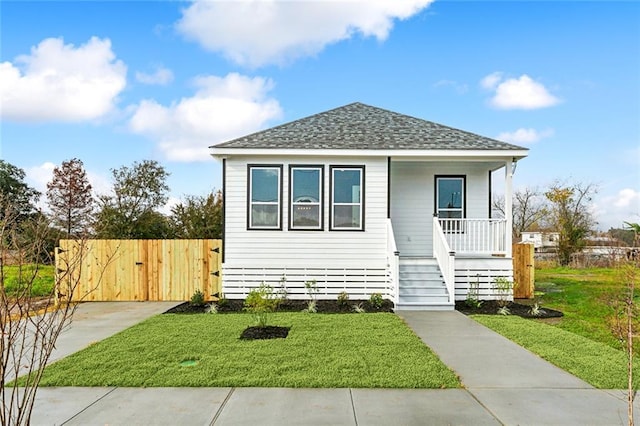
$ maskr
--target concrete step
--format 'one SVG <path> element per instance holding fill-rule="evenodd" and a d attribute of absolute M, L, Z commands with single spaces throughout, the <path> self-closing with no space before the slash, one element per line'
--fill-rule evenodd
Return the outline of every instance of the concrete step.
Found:
<path fill-rule="evenodd" d="M 412 286 L 404 286 L 399 288 L 399 292 L 400 296 L 405 295 L 413 295 L 411 296 L 420 295 L 435 295 L 433 296 L 448 295 L 446 287 L 440 286 L 434 287 Z"/>
<path fill-rule="evenodd" d="M 399 294 L 399 303 L 415 303 L 438 304 L 447 303 L 449 302 L 449 298 L 447 294 L 440 295 L 424 294 Z"/>
<path fill-rule="evenodd" d="M 411 310 L 420 311 L 431 311 L 429 310 L 438 311 L 450 311 L 454 310 L 454 305 L 447 303 L 422 303 L 404 302 L 400 302 L 396 305 L 395 310 L 400 311 L 407 311 Z"/>

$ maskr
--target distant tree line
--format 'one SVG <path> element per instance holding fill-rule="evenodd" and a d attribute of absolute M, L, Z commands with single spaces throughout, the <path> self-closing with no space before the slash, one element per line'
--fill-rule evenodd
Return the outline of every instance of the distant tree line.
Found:
<path fill-rule="evenodd" d="M 81 160 L 73 157 L 54 168 L 52 179 L 47 185 L 45 212 L 37 207 L 42 194 L 25 182 L 25 171 L 5 161 L 0 159 L 0 225 L 7 214 L 20 222 L 20 238 L 29 238 L 29 233 L 36 232 L 34 226 L 37 222 L 41 233 L 44 223 L 47 231 L 46 245 L 42 253 L 50 253 L 61 238 L 142 239 L 219 239 L 222 235 L 222 210 L 223 201 L 221 191 L 214 191 L 204 196 L 186 195 L 182 201 L 171 207 L 169 215 L 160 211 L 167 204 L 169 189 L 167 182 L 169 174 L 157 161 L 146 160 L 111 170 L 112 188 L 108 194 L 95 194 Z"/>
<path fill-rule="evenodd" d="M 514 192 L 512 201 L 513 229 L 513 241 L 520 241 L 523 232 L 539 231 L 544 232 L 555 232 L 559 233 L 557 252 L 558 260 L 561 265 L 568 265 L 573 255 L 580 252 L 585 246 L 590 237 L 596 233 L 595 228 L 597 224 L 592 214 L 593 210 L 592 200 L 597 191 L 596 185 L 589 183 L 577 183 L 554 181 L 545 191 L 538 188 L 525 188 Z M 636 234 L 631 223 L 625 222 L 625 226 L 621 228 L 612 228 L 606 233 L 611 237 L 630 247 L 637 244 Z M 504 197 L 497 197 L 493 202 L 493 209 L 504 217 Z"/>

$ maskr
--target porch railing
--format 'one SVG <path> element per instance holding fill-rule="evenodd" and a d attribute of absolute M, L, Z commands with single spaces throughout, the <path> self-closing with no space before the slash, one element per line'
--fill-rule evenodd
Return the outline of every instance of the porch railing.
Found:
<path fill-rule="evenodd" d="M 396 243 L 391 219 L 387 219 L 387 253 L 388 265 L 392 282 L 394 295 L 393 298 L 394 305 L 397 305 L 399 301 L 399 252 Z"/>
<path fill-rule="evenodd" d="M 449 299 L 449 303 L 453 303 L 455 296 L 455 253 L 450 247 L 440 222 L 438 218 L 434 216 L 433 225 L 433 254 L 437 261 L 447 288 Z"/>
<path fill-rule="evenodd" d="M 507 232 L 507 223 L 505 219 L 460 219 L 436 218 L 440 225 L 442 231 L 451 249 L 457 253 L 466 253 L 500 255 L 505 255 L 507 252 L 506 240 Z"/>

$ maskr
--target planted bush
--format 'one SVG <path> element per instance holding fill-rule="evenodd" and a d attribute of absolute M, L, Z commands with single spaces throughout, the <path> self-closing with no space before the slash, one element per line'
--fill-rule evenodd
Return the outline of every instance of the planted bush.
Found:
<path fill-rule="evenodd" d="M 281 300 L 279 296 L 275 294 L 272 287 L 264 283 L 262 283 L 259 287 L 250 291 L 244 303 L 244 310 L 250 313 L 253 317 L 257 327 L 266 327 L 268 315 L 276 310 Z"/>

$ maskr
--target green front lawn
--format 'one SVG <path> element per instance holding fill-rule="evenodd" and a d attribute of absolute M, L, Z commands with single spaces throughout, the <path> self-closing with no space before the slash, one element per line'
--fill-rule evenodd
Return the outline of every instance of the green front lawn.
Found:
<path fill-rule="evenodd" d="M 535 288 L 538 293 L 542 293 L 539 297 L 541 305 L 562 311 L 565 316 L 555 326 L 616 348 L 622 348 L 621 344 L 613 334 L 608 322 L 613 312 L 610 302 L 614 296 L 622 294 L 625 289 L 624 277 L 622 271 L 612 268 L 598 268 L 576 269 L 559 267 L 550 269 L 535 269 Z M 640 355 L 640 345 L 638 345 L 635 352 Z"/>
<path fill-rule="evenodd" d="M 287 339 L 250 341 L 238 340 L 242 330 L 252 323 L 249 314 L 158 315 L 53 364 L 45 370 L 41 386 L 129 386 L 134 387 L 208 386 L 261 387 L 452 388 L 460 386 L 459 380 L 409 328 L 395 314 L 334 314 L 276 313 L 269 317 L 269 325 L 291 326 Z"/>
<path fill-rule="evenodd" d="M 31 297 L 43 297 L 48 296 L 52 293 L 54 285 L 54 265 L 43 265 L 27 264 L 20 266 L 12 266 L 2 265 L 3 281 L 6 293 L 11 296 L 26 286 L 31 285 Z"/>
<path fill-rule="evenodd" d="M 595 387 L 605 389 L 627 389 L 627 359 L 625 353 L 612 347 L 568 331 L 533 320 L 512 316 L 499 316 L 473 315 L 473 319 L 490 328 L 548 361 L 580 378 Z M 640 362 L 634 362 L 634 378 L 636 389 L 640 384 Z"/>

